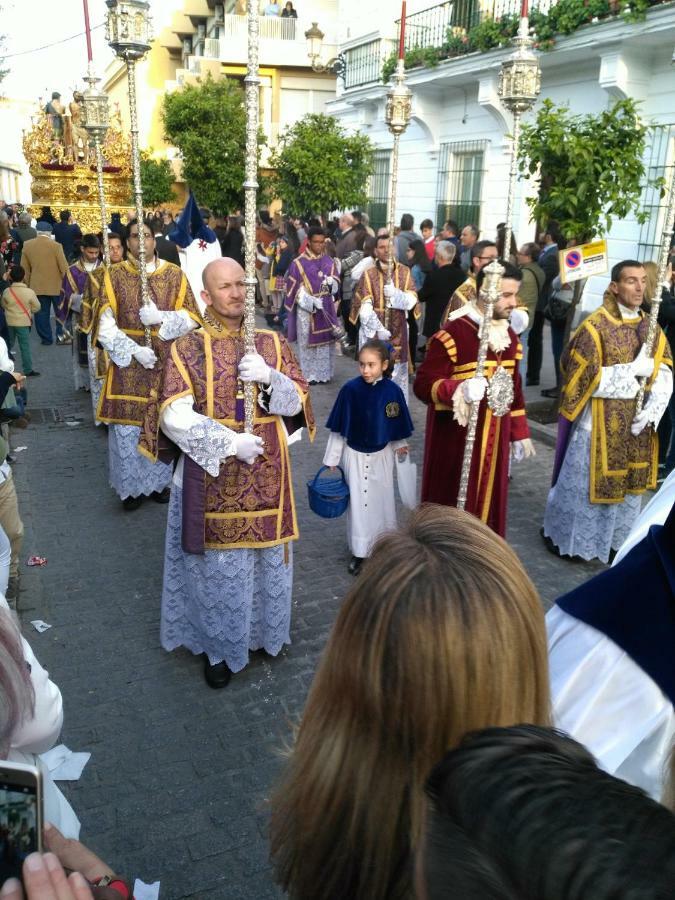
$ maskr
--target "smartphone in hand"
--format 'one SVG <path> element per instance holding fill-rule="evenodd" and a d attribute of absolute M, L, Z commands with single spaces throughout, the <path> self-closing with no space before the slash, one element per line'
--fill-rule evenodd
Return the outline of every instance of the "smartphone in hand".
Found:
<path fill-rule="evenodd" d="M 36 851 L 42 851 L 43 805 L 42 775 L 37 767 L 29 765 L 0 760 L 0 886 L 8 879 L 13 877 L 21 880 L 23 862 L 28 855 Z"/>

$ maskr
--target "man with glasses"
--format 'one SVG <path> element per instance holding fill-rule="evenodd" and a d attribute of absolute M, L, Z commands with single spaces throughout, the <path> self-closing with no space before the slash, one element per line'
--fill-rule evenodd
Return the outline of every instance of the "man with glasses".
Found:
<path fill-rule="evenodd" d="M 298 357 L 303 374 L 310 384 L 329 382 L 333 379 L 336 332 L 340 328 L 336 314 L 340 282 L 336 261 L 325 253 L 326 233 L 321 227 L 313 227 L 309 229 L 307 250 L 291 263 L 286 279 L 285 307 L 288 313 L 288 341 L 297 342 Z"/>
<path fill-rule="evenodd" d="M 444 325 L 451 313 L 461 308 L 468 303 L 476 302 L 476 277 L 489 263 L 498 258 L 497 244 L 487 239 L 474 244 L 471 257 L 469 272 L 464 282 L 455 290 L 441 319 L 441 327 Z"/>

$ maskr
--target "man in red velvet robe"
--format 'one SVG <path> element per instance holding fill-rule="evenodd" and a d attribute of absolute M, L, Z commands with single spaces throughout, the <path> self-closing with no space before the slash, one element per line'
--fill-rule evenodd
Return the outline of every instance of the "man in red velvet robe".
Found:
<path fill-rule="evenodd" d="M 535 451 L 530 441 L 518 364 L 523 355 L 516 333 L 509 326 L 509 316 L 516 307 L 521 276 L 520 269 L 505 263 L 500 299 L 495 303 L 483 378 L 475 376 L 479 344 L 479 332 L 484 310 L 484 298 L 480 293 L 484 272 L 479 273 L 477 284 L 479 299 L 455 311 L 445 326 L 431 338 L 424 361 L 420 366 L 414 384 L 414 394 L 428 405 L 421 501 L 455 506 L 457 502 L 468 421 L 472 402 L 480 404 L 468 489 L 466 508 L 501 535 L 505 536 L 509 458 L 511 452 L 516 460 L 532 455 Z M 513 392 L 509 407 L 502 416 L 489 395 L 488 387 L 497 373 L 499 378 L 492 385 L 511 381 Z"/>

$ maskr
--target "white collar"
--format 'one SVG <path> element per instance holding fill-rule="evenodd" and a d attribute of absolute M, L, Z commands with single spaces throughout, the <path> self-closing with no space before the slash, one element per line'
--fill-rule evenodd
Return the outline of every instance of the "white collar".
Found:
<path fill-rule="evenodd" d="M 631 321 L 640 318 L 639 308 L 637 309 L 633 309 L 626 307 L 619 301 L 617 301 L 617 304 L 622 320 L 627 321 Z"/>

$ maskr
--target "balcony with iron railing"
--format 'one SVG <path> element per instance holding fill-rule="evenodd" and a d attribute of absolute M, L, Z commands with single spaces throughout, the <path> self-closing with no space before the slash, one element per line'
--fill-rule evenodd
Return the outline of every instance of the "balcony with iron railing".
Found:
<path fill-rule="evenodd" d="M 407 17 L 404 41 L 406 68 L 437 65 L 440 61 L 478 51 L 483 52 L 506 45 L 515 33 L 522 0 L 445 0 L 440 3 Z M 625 21 L 638 21 L 651 7 L 673 6 L 673 0 L 591 0 L 582 6 L 575 0 L 529 0 L 530 25 L 535 31 L 541 49 L 550 49 L 556 37 L 571 33 L 583 25 L 601 22 L 623 15 Z M 394 65 L 394 42 L 371 34 L 345 48 L 346 71 L 345 88 L 349 90 L 388 80 Z M 400 30 L 400 20 L 396 20 L 396 30 Z"/>

